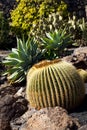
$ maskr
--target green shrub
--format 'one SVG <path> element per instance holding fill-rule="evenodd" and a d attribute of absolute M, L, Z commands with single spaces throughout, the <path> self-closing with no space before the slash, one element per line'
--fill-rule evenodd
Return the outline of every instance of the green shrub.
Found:
<path fill-rule="evenodd" d="M 11 12 L 11 17 L 12 21 L 11 25 L 13 28 L 16 34 L 20 34 L 21 36 L 21 33 L 26 34 L 26 33 L 29 34 L 29 33 L 32 29 L 33 25 L 37 25 L 39 21 L 43 18 L 48 18 L 48 16 L 49 14 L 57 12 L 64 16 L 67 15 L 67 5 L 62 1 L 61 3 L 56 0 L 52 1 L 54 0 L 48 0 L 50 1 L 44 0 L 45 1 L 41 0 L 18 0 L 18 2 L 19 2 L 17 7 Z"/>

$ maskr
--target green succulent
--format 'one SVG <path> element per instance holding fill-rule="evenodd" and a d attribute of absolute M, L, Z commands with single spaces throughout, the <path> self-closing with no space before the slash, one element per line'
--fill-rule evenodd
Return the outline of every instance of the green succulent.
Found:
<path fill-rule="evenodd" d="M 72 109 L 80 105 L 83 99 L 84 99 L 85 93 L 85 89 L 83 80 L 77 71 L 75 67 L 71 64 L 65 61 L 59 60 L 60 59 L 56 60 L 51 60 L 53 61 L 48 60 L 42 61 L 34 65 L 29 71 L 27 77 L 27 83 L 26 92 L 27 98 L 31 106 L 36 107 L 34 108 L 40 109 L 46 107 L 51 107 L 60 106 L 69 110 L 70 109 Z"/>
<path fill-rule="evenodd" d="M 22 40 L 18 38 L 17 39 L 17 48 L 13 48 L 11 53 L 7 56 L 3 62 L 3 64 L 7 66 L 7 70 L 6 73 L 3 74 L 7 75 L 8 81 L 9 79 L 11 83 L 17 83 L 17 82 L 19 83 L 23 81 L 24 80 L 25 80 L 27 72 L 27 71 L 32 65 L 40 60 L 42 56 L 43 52 L 41 52 L 41 51 L 38 47 L 38 45 L 35 40 L 34 38 L 29 39 L 31 38 L 29 38 L 25 41 L 24 37 L 23 40 Z"/>
<path fill-rule="evenodd" d="M 46 57 L 48 57 L 50 59 L 58 58 L 62 53 L 69 45 L 73 43 L 71 37 L 71 35 L 67 34 L 65 29 L 58 29 L 60 30 L 56 30 L 53 32 L 46 33 L 46 37 L 42 38 L 41 37 L 42 44 L 42 46 L 45 50 L 46 48 Z"/>

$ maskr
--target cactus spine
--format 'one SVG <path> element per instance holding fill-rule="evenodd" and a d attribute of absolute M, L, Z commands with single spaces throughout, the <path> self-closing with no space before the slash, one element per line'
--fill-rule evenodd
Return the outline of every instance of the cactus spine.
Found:
<path fill-rule="evenodd" d="M 40 62 L 33 66 L 28 73 L 27 78 L 27 86 L 26 90 L 27 98 L 29 101 L 31 106 L 32 106 L 38 109 L 45 107 L 49 107 L 60 106 L 67 109 L 71 109 L 74 108 L 80 104 L 84 97 L 85 93 L 85 89 L 83 81 L 81 77 L 78 73 L 75 67 L 69 63 L 66 62 L 61 60 L 56 60 L 50 61 L 46 60 L 41 62 Z"/>

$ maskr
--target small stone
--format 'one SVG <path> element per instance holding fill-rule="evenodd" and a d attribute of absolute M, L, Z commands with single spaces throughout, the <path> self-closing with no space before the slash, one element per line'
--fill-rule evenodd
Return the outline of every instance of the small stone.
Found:
<path fill-rule="evenodd" d="M 2 84 L 6 81 L 6 77 L 4 76 L 2 77 L 0 77 L 0 84 Z"/>
<path fill-rule="evenodd" d="M 20 96 L 24 97 L 25 95 L 25 88 L 23 87 L 21 87 L 14 96 L 16 96 L 14 97 Z"/>

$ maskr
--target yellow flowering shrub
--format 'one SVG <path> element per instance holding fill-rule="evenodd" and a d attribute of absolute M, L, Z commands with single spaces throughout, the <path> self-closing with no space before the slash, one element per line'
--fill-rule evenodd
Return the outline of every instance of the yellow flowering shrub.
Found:
<path fill-rule="evenodd" d="M 34 24 L 36 25 L 40 19 L 45 18 L 43 17 L 48 18 L 49 14 L 57 12 L 64 14 L 66 11 L 67 13 L 67 6 L 63 1 L 60 3 L 59 4 L 58 0 L 48 0 L 50 1 L 44 0 L 16 0 L 18 3 L 17 7 L 13 10 L 11 12 L 11 21 L 12 19 L 11 26 L 12 26 L 14 31 L 15 31 L 16 35 L 20 33 L 20 34 L 23 33 L 27 33 L 27 34 L 31 31 L 33 26 L 34 26 Z"/>

